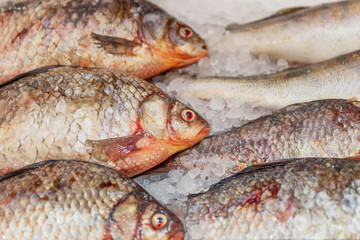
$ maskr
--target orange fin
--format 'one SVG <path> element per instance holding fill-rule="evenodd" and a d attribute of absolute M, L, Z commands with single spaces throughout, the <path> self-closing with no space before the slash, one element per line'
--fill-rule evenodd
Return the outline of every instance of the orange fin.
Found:
<path fill-rule="evenodd" d="M 136 47 L 141 45 L 141 43 L 135 42 L 122 38 L 115 37 L 111 36 L 102 35 L 100 34 L 92 33 L 91 36 L 97 45 L 102 48 L 107 52 L 113 54 L 124 54 L 133 55 L 132 50 Z"/>
<path fill-rule="evenodd" d="M 124 137 L 107 139 L 101 140 L 87 140 L 87 146 L 91 148 L 90 150 L 92 154 L 100 160 L 105 158 L 99 156 L 104 155 L 109 159 L 114 162 L 116 162 L 132 152 L 137 151 L 136 143 L 141 139 L 144 138 L 144 134 L 140 134 L 138 135 L 128 136 Z"/>
<path fill-rule="evenodd" d="M 356 160 L 360 161 L 360 156 L 353 156 L 351 157 L 347 157 L 347 159 Z"/>

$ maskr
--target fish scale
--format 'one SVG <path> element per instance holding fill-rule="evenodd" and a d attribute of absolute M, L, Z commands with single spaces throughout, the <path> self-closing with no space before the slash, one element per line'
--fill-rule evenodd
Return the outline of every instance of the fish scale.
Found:
<path fill-rule="evenodd" d="M 9 3 L 0 9 L 0 57 L 3 57 L 3 62 L 0 68 L 0 84 L 17 75 L 33 69 L 48 65 L 74 65 L 88 67 L 102 67 L 112 70 L 121 70 L 127 73 L 141 77 L 148 78 L 167 70 L 196 62 L 207 55 L 206 44 L 194 31 L 191 37 L 185 37 L 181 35 L 180 27 L 191 29 L 153 4 L 142 0 L 99 0 L 85 0 L 81 1 L 69 0 L 62 1 L 56 0 L 47 0 L 45 1 L 29 1 L 13 4 Z M 147 15 L 160 17 L 161 21 L 150 17 L 145 19 Z M 161 34 L 157 36 L 150 35 L 156 30 Z M 172 55 L 172 60 L 163 57 Z"/>
<path fill-rule="evenodd" d="M 5 239 L 127 239 L 168 239 L 177 240 L 182 239 L 183 229 L 181 222 L 173 214 L 160 204 L 135 183 L 115 170 L 91 163 L 78 161 L 48 161 L 27 167 L 9 174 L 0 177 L 0 235 Z M 153 227 L 154 214 L 159 214 L 168 222 L 161 228 Z M 148 225 L 152 226 L 149 230 Z"/>
<path fill-rule="evenodd" d="M 0 88 L 0 139 L 4 144 L 0 146 L 0 166 L 5 169 L 18 168 L 27 164 L 49 159 L 75 159 L 99 162 L 106 165 L 116 168 L 129 175 L 137 174 L 159 163 L 172 154 L 196 143 L 209 133 L 209 125 L 199 116 L 191 122 L 187 122 L 181 117 L 182 111 L 192 111 L 179 102 L 170 98 L 158 88 L 146 81 L 135 77 L 100 69 L 89 69 L 78 67 L 48 67 L 25 74 L 18 79 Z M 169 120 L 160 122 L 156 119 L 162 115 Z M 157 102 L 150 107 L 156 112 L 149 112 L 149 105 L 153 101 Z M 176 108 L 174 113 L 168 111 Z"/>

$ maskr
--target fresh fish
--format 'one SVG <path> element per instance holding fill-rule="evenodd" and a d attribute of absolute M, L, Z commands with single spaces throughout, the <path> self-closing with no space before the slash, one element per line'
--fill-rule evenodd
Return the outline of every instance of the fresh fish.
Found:
<path fill-rule="evenodd" d="M 187 204 L 188 213 L 186 221 L 187 232 L 191 235 L 191 239 L 291 239 L 295 238 L 306 239 L 358 239 L 360 235 L 360 197 L 360 161 L 345 159 L 323 159 L 299 159 L 265 165 L 255 166 L 237 174 L 215 185 L 207 192 L 190 198 Z"/>
<path fill-rule="evenodd" d="M 324 4 L 307 8 L 296 8 L 279 11 L 279 13 L 267 18 L 253 22 L 241 25 L 233 24 L 227 27 L 228 32 L 219 44 L 224 45 L 229 45 L 233 48 L 238 48 L 246 46 L 250 48 L 250 52 L 256 55 L 263 53 L 267 54 L 273 58 L 280 58 L 299 63 L 313 63 L 318 62 L 360 49 L 360 44 L 358 40 L 360 36 L 360 0 L 351 0 Z"/>
<path fill-rule="evenodd" d="M 0 89 L 0 146 L 0 166 L 5 171 L 22 167 L 28 164 L 50 159 L 73 159 L 97 162 L 117 169 L 128 176 L 133 176 L 154 166 L 163 161 L 174 153 L 189 147 L 198 142 L 209 134 L 209 126 L 207 122 L 180 102 L 171 98 L 158 88 L 144 80 L 134 77 L 99 69 L 89 69 L 78 67 L 46 67 L 24 74 Z"/>
<path fill-rule="evenodd" d="M 324 62 L 288 70 L 278 73 L 266 75 L 242 77 L 215 77 L 191 79 L 184 80 L 182 85 L 180 91 L 192 93 L 197 98 L 208 100 L 217 95 L 225 99 L 232 99 L 236 100 L 240 103 L 249 104 L 253 106 L 262 106 L 271 109 L 278 109 L 285 106 L 296 103 L 315 100 L 333 98 L 355 98 L 360 99 L 360 50 L 356 52 L 338 57 Z"/>
<path fill-rule="evenodd" d="M 10 4 L 0 9 L 0 57 L 2 61 L 0 68 L 0 83 L 5 81 L 21 73 L 46 65 L 75 65 L 87 67 L 102 67 L 111 70 L 120 70 L 126 73 L 144 78 L 148 78 L 170 69 L 187 65 L 196 62 L 207 55 L 206 45 L 196 32 L 155 5 L 144 0 L 32 0 Z"/>
<path fill-rule="evenodd" d="M 342 158 L 347 157 L 360 158 L 360 102 L 337 99 L 330 99 L 291 105 L 272 114 L 258 119 L 225 133 L 208 137 L 192 148 L 174 156 L 150 172 L 165 172 L 177 168 L 189 170 L 195 167 L 205 169 L 214 164 L 212 158 L 216 157 L 218 162 L 217 170 L 224 173 L 222 179 L 252 165 L 271 162 L 283 159 L 314 157 L 335 157 Z"/>
<path fill-rule="evenodd" d="M 5 239 L 146 239 L 167 239 L 178 240 L 183 239 L 183 226 L 179 219 L 157 201 L 138 185 L 115 170 L 93 163 L 78 161 L 63 161 L 49 161 L 37 163 L 11 173 L 0 176 L 0 238 Z"/>

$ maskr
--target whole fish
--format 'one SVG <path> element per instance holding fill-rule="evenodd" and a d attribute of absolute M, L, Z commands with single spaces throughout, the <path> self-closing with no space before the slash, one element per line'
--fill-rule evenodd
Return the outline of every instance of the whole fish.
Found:
<path fill-rule="evenodd" d="M 187 65 L 196 62 L 207 55 L 206 45 L 196 32 L 155 5 L 144 0 L 34 0 L 32 1 L 24 1 L 6 5 L 0 9 L 0 57 L 2 61 L 0 68 L 0 83 L 5 81 L 21 73 L 46 65 L 74 65 L 88 67 L 102 67 L 111 70 L 120 70 L 126 73 L 144 78 L 148 78 L 170 69 Z"/>
<path fill-rule="evenodd" d="M 252 165 L 271 162 L 283 159 L 314 157 L 335 157 L 342 158 L 347 157 L 360 158 L 360 102 L 337 99 L 330 99 L 291 105 L 272 114 L 258 119 L 225 133 L 208 137 L 192 148 L 174 156 L 151 172 L 165 172 L 171 169 L 182 169 L 189 170 L 195 167 L 205 169 L 213 164 L 212 157 L 218 157 L 218 168 L 222 168 L 224 173 L 222 179 Z"/>
<path fill-rule="evenodd" d="M 360 200 L 359 195 L 360 191 L 360 165 L 359 161 L 344 159 L 318 159 L 300 159 L 264 165 L 254 166 L 218 183 L 205 193 L 191 197 L 187 204 L 188 214 L 186 220 L 186 226 L 192 239 L 291 239 L 295 238 L 306 239 L 358 239 L 360 235 L 359 223 L 360 215 Z"/>
<path fill-rule="evenodd" d="M 92 161 L 116 168 L 127 176 L 133 176 L 154 166 L 163 161 L 174 153 L 189 147 L 208 135 L 209 131 L 209 124 L 192 110 L 175 100 L 147 81 L 134 77 L 101 69 L 89 69 L 78 67 L 45 67 L 18 77 L 0 89 L 0 146 L 0 166 L 5 171 L 22 167 L 28 164 L 50 159 L 72 159 Z"/>
<path fill-rule="evenodd" d="M 282 58 L 291 61 L 301 63 L 312 63 L 326 60 L 336 56 L 354 51 L 360 49 L 360 44 L 358 40 L 360 36 L 360 0 L 344 1 L 331 3 L 327 3 L 309 8 L 299 7 L 279 11 L 279 13 L 267 18 L 246 24 L 233 24 L 226 27 L 229 31 L 219 44 L 224 45 L 229 45 L 233 48 L 238 48 L 246 46 L 250 48 L 250 52 L 256 55 L 263 53 L 267 54 L 273 58 Z"/>
<path fill-rule="evenodd" d="M 178 240 L 183 239 L 183 226 L 179 219 L 157 201 L 138 185 L 115 170 L 93 163 L 77 161 L 63 161 L 49 161 L 37 163 L 8 174 L 0 176 L 0 238 L 5 239 L 146 239 L 167 239 Z"/>
<path fill-rule="evenodd" d="M 189 92 L 198 98 L 208 100 L 217 95 L 225 99 L 233 99 L 241 103 L 246 103 L 255 106 L 263 106 L 270 109 L 278 109 L 285 106 L 296 103 L 315 100 L 333 98 L 355 98 L 360 99 L 360 51 L 356 51 L 324 62 L 287 70 L 274 74 L 243 77 L 215 77 L 188 79 L 184 81 L 179 91 Z"/>

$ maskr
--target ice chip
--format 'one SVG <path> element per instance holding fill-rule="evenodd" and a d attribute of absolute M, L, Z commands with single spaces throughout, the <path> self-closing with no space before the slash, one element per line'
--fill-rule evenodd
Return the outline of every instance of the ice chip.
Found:
<path fill-rule="evenodd" d="M 187 174 L 181 179 L 178 185 L 178 187 L 177 192 L 184 195 L 187 195 L 191 193 L 196 189 L 196 185 L 193 178 L 189 175 Z"/>
<path fill-rule="evenodd" d="M 213 97 L 210 102 L 210 108 L 214 110 L 220 110 L 224 109 L 226 104 L 225 105 L 225 101 L 221 96 L 217 95 Z"/>
<path fill-rule="evenodd" d="M 201 172 L 202 171 L 198 168 L 194 168 L 190 170 L 189 169 L 188 175 L 193 178 L 197 177 Z"/>

